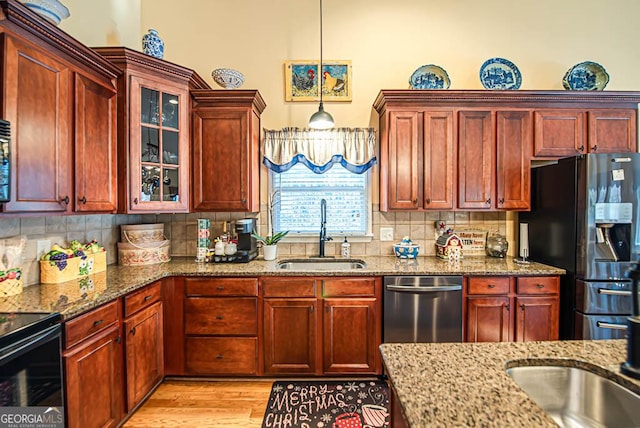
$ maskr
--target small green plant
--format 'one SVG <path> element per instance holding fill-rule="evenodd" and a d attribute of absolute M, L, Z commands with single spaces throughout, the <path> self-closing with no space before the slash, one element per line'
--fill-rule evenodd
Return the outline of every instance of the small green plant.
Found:
<path fill-rule="evenodd" d="M 276 244 L 290 232 L 288 231 L 282 231 L 277 233 L 273 235 L 269 235 L 265 237 L 259 236 L 255 230 L 254 230 L 251 235 L 257 240 L 265 245 L 274 245 Z"/>

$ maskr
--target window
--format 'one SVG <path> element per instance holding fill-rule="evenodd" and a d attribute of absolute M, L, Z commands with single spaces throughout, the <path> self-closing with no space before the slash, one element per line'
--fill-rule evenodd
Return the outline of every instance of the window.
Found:
<path fill-rule="evenodd" d="M 358 174 L 351 173 L 338 163 L 323 174 L 316 174 L 300 162 L 281 174 L 270 171 L 270 191 L 272 198 L 273 214 L 272 218 L 274 231 L 290 230 L 289 236 L 317 234 L 320 228 L 320 201 L 324 198 L 327 202 L 327 233 L 336 235 L 363 236 L 370 232 L 370 199 L 369 172 Z"/>

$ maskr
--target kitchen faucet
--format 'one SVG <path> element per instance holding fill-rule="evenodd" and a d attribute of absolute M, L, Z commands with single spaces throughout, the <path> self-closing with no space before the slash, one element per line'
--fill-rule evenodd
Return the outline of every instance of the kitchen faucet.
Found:
<path fill-rule="evenodd" d="M 321 219 L 319 239 L 319 257 L 325 257 L 325 242 L 333 239 L 326 236 L 326 200 L 321 198 Z"/>
<path fill-rule="evenodd" d="M 640 299 L 638 293 L 640 278 L 640 260 L 634 267 L 627 272 L 627 276 L 632 279 L 632 288 L 631 292 L 632 304 L 632 315 L 628 317 L 627 342 L 627 360 L 621 364 L 621 369 L 622 373 L 634 378 L 640 379 Z"/>

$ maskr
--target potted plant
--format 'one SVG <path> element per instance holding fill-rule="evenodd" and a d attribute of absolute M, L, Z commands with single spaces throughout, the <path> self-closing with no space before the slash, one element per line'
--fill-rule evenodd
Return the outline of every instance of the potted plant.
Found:
<path fill-rule="evenodd" d="M 263 237 L 257 234 L 255 230 L 252 233 L 252 235 L 256 240 L 262 244 L 263 252 L 265 260 L 275 260 L 277 253 L 277 243 L 288 234 L 289 231 L 283 231 Z"/>

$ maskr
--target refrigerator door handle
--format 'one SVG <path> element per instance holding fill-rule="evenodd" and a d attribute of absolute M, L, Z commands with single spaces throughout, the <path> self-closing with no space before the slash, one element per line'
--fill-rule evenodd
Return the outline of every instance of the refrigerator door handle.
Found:
<path fill-rule="evenodd" d="M 606 295 L 621 296 L 629 296 L 631 295 L 631 291 L 627 290 L 615 290 L 602 288 L 598 288 L 598 294 Z"/>
<path fill-rule="evenodd" d="M 610 323 L 598 321 L 596 323 L 597 327 L 608 329 L 621 330 L 625 330 L 627 329 L 627 325 L 622 324 Z"/>

